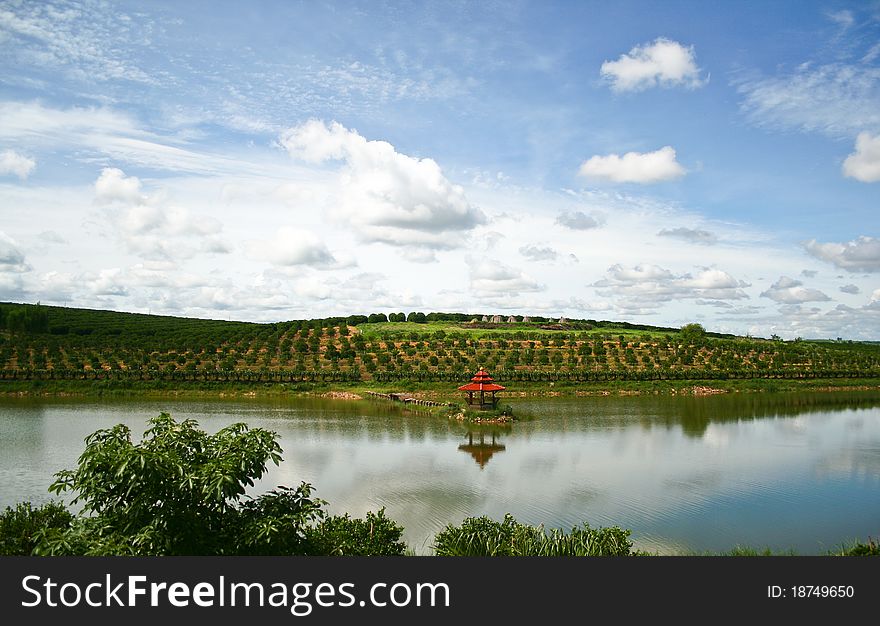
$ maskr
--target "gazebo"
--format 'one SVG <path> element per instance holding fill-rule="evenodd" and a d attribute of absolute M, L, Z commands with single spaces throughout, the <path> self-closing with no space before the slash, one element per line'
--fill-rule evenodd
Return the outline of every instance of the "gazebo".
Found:
<path fill-rule="evenodd" d="M 494 383 L 490 375 L 484 370 L 481 367 L 468 384 L 459 387 L 458 389 L 467 393 L 467 404 L 481 409 L 495 409 L 498 399 L 494 394 L 498 391 L 503 391 L 505 387 Z M 487 393 L 492 394 L 487 397 Z M 475 395 L 479 393 L 478 397 Z"/>

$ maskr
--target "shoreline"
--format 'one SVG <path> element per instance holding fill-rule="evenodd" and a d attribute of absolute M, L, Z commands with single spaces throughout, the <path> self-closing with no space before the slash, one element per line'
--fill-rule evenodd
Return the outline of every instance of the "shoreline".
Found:
<path fill-rule="evenodd" d="M 68 381 L 34 382 L 2 381 L 0 385 L 0 398 L 182 397 L 230 399 L 235 398 L 274 398 L 293 397 L 352 401 L 369 399 L 370 392 L 377 393 L 405 392 L 414 398 L 459 403 L 462 397 L 453 389 L 434 383 L 412 383 L 372 385 L 360 383 L 302 383 L 216 384 L 120 383 L 113 381 Z M 880 379 L 815 379 L 797 380 L 759 379 L 729 381 L 709 380 L 630 382 L 613 384 L 518 383 L 516 388 L 508 388 L 500 398 L 501 402 L 525 398 L 560 397 L 566 398 L 587 397 L 653 396 L 696 397 L 744 393 L 810 392 L 825 393 L 880 391 Z"/>

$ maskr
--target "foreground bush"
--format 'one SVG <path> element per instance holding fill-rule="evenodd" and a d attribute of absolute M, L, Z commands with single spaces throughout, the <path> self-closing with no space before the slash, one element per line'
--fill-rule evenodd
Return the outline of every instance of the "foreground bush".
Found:
<path fill-rule="evenodd" d="M 880 556 L 880 542 L 870 538 L 865 542 L 856 542 L 841 549 L 841 551 L 833 554 L 840 556 Z"/>
<path fill-rule="evenodd" d="M 253 499 L 245 495 L 246 488 L 265 473 L 267 461 L 280 462 L 281 450 L 274 432 L 233 424 L 210 436 L 200 429 L 194 420 L 177 421 L 165 413 L 149 421 L 151 425 L 140 443 L 133 443 L 129 429 L 122 424 L 90 434 L 76 469 L 59 472 L 50 490 L 58 493 L 75 492 L 73 503 L 82 502 L 82 513 L 67 526 L 46 528 L 34 553 L 52 555 L 258 555 L 403 554 L 402 527 L 385 517 L 383 510 L 362 520 L 329 516 L 323 508 L 327 503 L 312 496 L 312 486 L 303 482 L 298 488 L 280 487 Z"/>
<path fill-rule="evenodd" d="M 0 555 L 4 556 L 17 555 L 30 555 L 39 542 L 44 532 L 51 529 L 61 531 L 69 528 L 74 518 L 72 514 L 61 504 L 56 502 L 51 502 L 35 509 L 30 502 L 16 504 L 15 508 L 9 507 L 0 515 Z"/>
<path fill-rule="evenodd" d="M 556 528 L 547 532 L 541 527 L 528 526 L 518 522 L 508 513 L 501 523 L 487 517 L 467 518 L 458 526 L 449 525 L 435 536 L 433 550 L 439 556 L 631 556 L 632 543 L 629 539 L 630 531 L 618 527 L 592 528 L 587 524 L 566 533 Z"/>

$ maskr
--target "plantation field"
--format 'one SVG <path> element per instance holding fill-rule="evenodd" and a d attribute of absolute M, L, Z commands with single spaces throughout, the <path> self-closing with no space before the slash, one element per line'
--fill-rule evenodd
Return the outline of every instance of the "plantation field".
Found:
<path fill-rule="evenodd" d="M 419 314 L 424 321 L 376 321 L 377 314 L 259 324 L 8 303 L 0 305 L 0 381 L 95 380 L 251 383 L 300 382 L 331 382 L 365 384 L 416 381 L 424 383 L 467 380 L 479 367 L 487 368 L 498 381 L 559 381 L 576 385 L 607 381 L 805 379 L 864 379 L 880 377 L 880 343 L 762 339 L 710 333 L 693 323 L 680 330 L 592 320 L 550 320 L 533 317 L 531 322 L 473 323 L 470 314 Z"/>

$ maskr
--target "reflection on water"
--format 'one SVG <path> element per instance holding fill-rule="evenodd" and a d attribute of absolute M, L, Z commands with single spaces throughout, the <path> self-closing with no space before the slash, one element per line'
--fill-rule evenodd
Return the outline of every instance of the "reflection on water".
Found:
<path fill-rule="evenodd" d="M 471 455 L 480 467 L 484 468 L 494 454 L 504 451 L 506 446 L 496 441 L 500 434 L 497 429 L 492 428 L 488 430 L 480 428 L 481 429 L 469 430 L 467 434 L 468 443 L 459 445 L 458 449 Z M 492 438 L 488 441 L 487 442 L 487 438 Z"/>
<path fill-rule="evenodd" d="M 406 528 L 405 540 L 419 553 L 429 552 L 431 538 L 448 523 L 458 523 L 466 516 L 487 515 L 499 520 L 508 511 L 525 523 L 568 528 L 587 522 L 593 525 L 618 525 L 632 529 L 638 547 L 665 552 L 726 550 L 739 544 L 819 555 L 850 539 L 880 536 L 880 392 L 843 392 L 802 394 L 733 394 L 703 397 L 663 396 L 531 399 L 516 400 L 516 409 L 535 415 L 537 419 L 504 427 L 472 427 L 440 418 L 405 412 L 390 403 L 313 400 L 186 401 L 91 401 L 3 400 L 0 406 L 0 507 L 25 499 L 45 502 L 54 471 L 75 466 L 85 436 L 97 429 L 126 422 L 137 438 L 146 427 L 146 420 L 165 410 L 179 419 L 194 418 L 210 433 L 237 420 L 278 432 L 285 459 L 256 485 L 253 492 L 308 481 L 334 512 L 358 515 L 382 507 Z"/>

